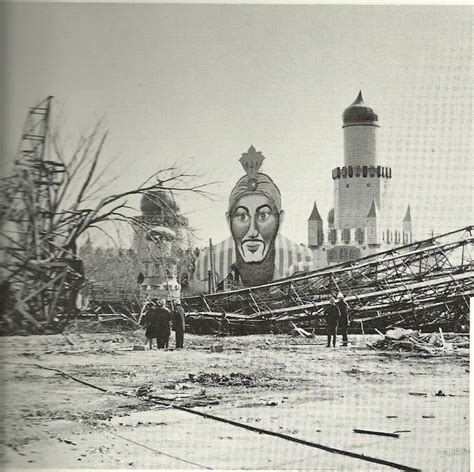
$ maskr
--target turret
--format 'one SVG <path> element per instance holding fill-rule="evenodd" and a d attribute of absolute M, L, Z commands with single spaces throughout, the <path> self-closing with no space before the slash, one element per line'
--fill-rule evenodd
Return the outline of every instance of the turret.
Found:
<path fill-rule="evenodd" d="M 412 242 L 412 223 L 411 218 L 410 205 L 408 205 L 406 213 L 402 223 L 403 233 L 403 244 L 408 244 Z"/>
<path fill-rule="evenodd" d="M 344 166 L 333 168 L 332 175 L 334 183 L 334 200 L 335 212 L 334 225 L 335 229 L 342 230 L 349 228 L 361 228 L 365 226 L 368 209 L 369 209 L 374 198 L 378 209 L 384 208 L 389 188 L 389 183 L 392 176 L 391 168 L 379 164 L 377 156 L 376 134 L 379 127 L 377 114 L 369 107 L 365 105 L 361 91 L 356 99 L 343 113 L 344 153 Z"/>
<path fill-rule="evenodd" d="M 308 247 L 315 248 L 322 245 L 324 241 L 323 222 L 318 210 L 315 201 L 312 211 L 308 220 Z"/>

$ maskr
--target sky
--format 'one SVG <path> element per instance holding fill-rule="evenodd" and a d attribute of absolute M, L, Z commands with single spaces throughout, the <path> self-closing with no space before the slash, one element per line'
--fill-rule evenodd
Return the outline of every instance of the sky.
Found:
<path fill-rule="evenodd" d="M 202 175 L 200 182 L 218 182 L 209 188 L 214 195 L 212 200 L 188 195 L 179 198 L 181 207 L 203 244 L 211 237 L 216 243 L 230 235 L 225 218 L 229 192 L 243 172 L 238 159 L 252 144 L 266 157 L 261 171 L 269 174 L 281 190 L 285 219 L 281 232 L 294 241 L 307 243 L 307 221 L 315 201 L 324 220 L 333 203 L 332 169 L 343 164 L 342 113 L 362 89 L 364 100 L 379 116 L 378 164 L 392 167 L 393 217 L 401 220 L 409 203 L 416 236 L 423 237 L 472 224 L 472 11 L 471 6 L 250 5 L 21 3 L 1 5 L 4 76 L 2 91 L 4 139 L 1 144 L 3 173 L 8 173 L 28 107 L 53 94 L 53 126 L 70 139 L 101 121 L 110 134 L 102 159 L 115 161 L 110 172 L 118 176 L 112 191 L 136 187 L 152 173 L 173 163 Z"/>

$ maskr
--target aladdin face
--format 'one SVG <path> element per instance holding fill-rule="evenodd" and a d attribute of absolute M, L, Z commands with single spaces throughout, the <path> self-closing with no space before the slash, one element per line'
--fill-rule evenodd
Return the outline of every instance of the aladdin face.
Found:
<path fill-rule="evenodd" d="M 243 195 L 236 203 L 228 216 L 231 232 L 237 248 L 245 263 L 256 263 L 264 260 L 273 243 L 278 231 L 280 223 L 280 215 L 274 205 L 270 198 L 263 194 L 257 193 Z"/>

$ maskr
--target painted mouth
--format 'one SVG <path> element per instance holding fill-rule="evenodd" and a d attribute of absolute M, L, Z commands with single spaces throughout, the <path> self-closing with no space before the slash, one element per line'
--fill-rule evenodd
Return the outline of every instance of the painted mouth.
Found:
<path fill-rule="evenodd" d="M 264 242 L 262 241 L 256 240 L 247 240 L 242 242 L 242 247 L 252 253 L 256 252 L 264 246 Z"/>

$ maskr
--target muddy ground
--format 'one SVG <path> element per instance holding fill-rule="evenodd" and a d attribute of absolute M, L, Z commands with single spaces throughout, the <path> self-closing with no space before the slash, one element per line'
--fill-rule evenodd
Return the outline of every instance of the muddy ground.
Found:
<path fill-rule="evenodd" d="M 378 336 L 350 336 L 351 347 L 326 348 L 324 336 L 309 339 L 286 336 L 263 335 L 242 337 L 186 336 L 184 351 L 132 351 L 132 345 L 143 344 L 143 332 L 123 332 L 110 334 L 70 333 L 67 339 L 61 335 L 0 338 L 3 359 L 1 427 L 2 433 L 1 467 L 13 468 L 235 469 L 397 470 L 392 467 L 378 464 L 247 430 L 169 407 L 170 403 L 319 444 L 428 471 L 469 471 L 469 355 L 467 349 L 437 356 L 413 353 L 373 351 L 365 343 L 375 341 Z M 102 392 L 40 366 L 58 369 L 108 391 Z M 354 433 L 354 428 L 397 433 L 399 438 Z M 223 352 L 211 352 L 210 345 L 223 345 Z"/>

